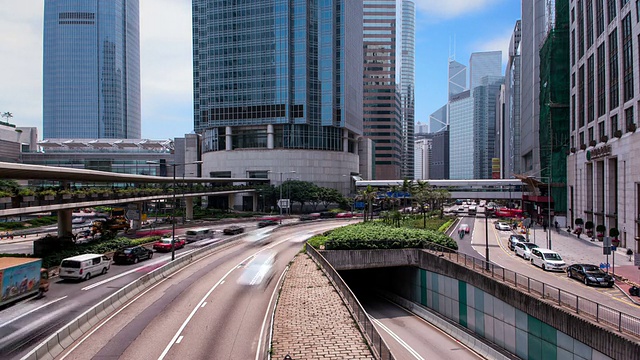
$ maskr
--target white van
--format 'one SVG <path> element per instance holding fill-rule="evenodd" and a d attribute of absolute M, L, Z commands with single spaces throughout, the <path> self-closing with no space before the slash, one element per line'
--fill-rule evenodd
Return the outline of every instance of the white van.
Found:
<path fill-rule="evenodd" d="M 210 239 L 214 238 L 214 236 L 215 230 L 214 230 L 207 228 L 195 228 L 193 229 L 188 229 L 186 232 L 186 242 L 190 243 L 196 241 L 206 239 Z"/>
<path fill-rule="evenodd" d="M 63 259 L 59 268 L 59 277 L 62 279 L 87 280 L 96 275 L 101 274 L 106 274 L 110 267 L 110 258 L 100 254 L 85 254 Z"/>
<path fill-rule="evenodd" d="M 548 249 L 542 248 L 532 248 L 530 258 L 532 264 L 540 267 L 544 270 L 548 270 L 565 271 L 566 264 L 558 253 L 554 251 Z"/>

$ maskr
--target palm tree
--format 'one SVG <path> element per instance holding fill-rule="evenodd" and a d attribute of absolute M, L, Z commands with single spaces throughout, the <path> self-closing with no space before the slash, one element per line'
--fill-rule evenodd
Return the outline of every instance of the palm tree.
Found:
<path fill-rule="evenodd" d="M 366 189 L 358 191 L 357 198 L 365 202 L 364 217 L 364 221 L 367 222 L 367 214 L 371 214 L 371 219 L 373 219 L 372 212 L 372 203 L 375 199 L 377 195 L 378 189 L 368 185 Z"/>
<path fill-rule="evenodd" d="M 411 199 L 411 195 L 413 191 L 414 187 L 414 185 L 413 181 L 408 179 L 404 179 L 402 184 L 400 187 L 400 191 L 406 196 L 403 199 L 402 204 L 402 208 L 403 208 L 407 207 L 407 203 L 409 203 L 410 205 Z"/>
<path fill-rule="evenodd" d="M 10 112 L 5 112 L 0 115 L 1 116 L 4 118 L 5 118 L 5 122 L 9 123 L 9 119 L 13 117 L 13 114 Z"/>
<path fill-rule="evenodd" d="M 434 192 L 434 196 L 437 207 L 440 212 L 439 216 L 441 220 L 443 217 L 443 205 L 445 200 L 451 197 L 451 196 L 448 190 L 444 189 L 436 189 Z"/>
<path fill-rule="evenodd" d="M 418 180 L 416 184 L 413 197 L 417 202 L 421 212 L 423 216 L 423 228 L 426 228 L 426 211 L 425 204 L 431 200 L 433 196 L 433 189 L 428 182 L 424 181 Z"/>

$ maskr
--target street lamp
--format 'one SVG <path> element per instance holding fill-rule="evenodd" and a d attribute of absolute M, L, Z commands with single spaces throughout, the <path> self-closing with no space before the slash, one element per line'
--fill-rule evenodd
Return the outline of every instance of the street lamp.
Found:
<path fill-rule="evenodd" d="M 489 249 L 488 236 L 489 238 L 488 231 L 488 223 L 489 211 L 488 213 L 486 206 L 485 209 L 485 250 L 486 270 L 488 271 L 490 270 L 490 266 L 489 264 L 490 260 L 489 255 Z"/>
<path fill-rule="evenodd" d="M 179 163 L 167 164 L 173 166 L 173 190 L 172 201 L 173 205 L 172 214 L 172 227 L 171 248 L 171 261 L 175 260 L 175 226 L 176 204 L 176 166 L 181 166 L 195 164 L 202 164 L 204 161 L 192 161 L 194 162 L 183 163 Z M 150 161 L 146 163 L 157 163 Z"/>

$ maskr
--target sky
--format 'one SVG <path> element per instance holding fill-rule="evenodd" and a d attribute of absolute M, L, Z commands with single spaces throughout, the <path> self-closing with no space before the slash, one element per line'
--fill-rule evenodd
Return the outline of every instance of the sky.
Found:
<path fill-rule="evenodd" d="M 449 54 L 455 54 L 455 60 L 467 66 L 471 52 L 502 50 L 504 66 L 509 42 L 516 20 L 520 18 L 520 0 L 416 0 L 417 11 L 416 26 L 416 121 L 426 122 L 430 114 L 445 104 L 447 96 L 447 63 Z M 148 139 L 171 139 L 193 132 L 191 18 L 191 0 L 140 0 L 141 93 L 142 107 L 142 137 Z M 19 126 L 36 126 L 42 138 L 42 82 L 43 0 L 0 0 L 0 68 L 0 113 L 11 112 L 14 116 L 8 121 Z"/>

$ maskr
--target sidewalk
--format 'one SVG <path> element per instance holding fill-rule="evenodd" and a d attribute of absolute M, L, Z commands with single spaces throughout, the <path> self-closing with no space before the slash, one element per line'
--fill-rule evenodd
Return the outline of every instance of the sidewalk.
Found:
<path fill-rule="evenodd" d="M 307 254 L 298 254 L 294 259 L 290 268 L 286 275 L 275 313 L 272 346 L 272 359 L 282 360 L 287 354 L 296 360 L 325 359 L 373 359 L 373 355 L 368 348 L 364 338 L 355 324 L 354 320 L 332 285 L 322 272 Z"/>

